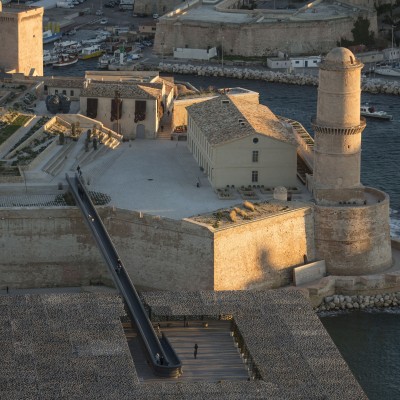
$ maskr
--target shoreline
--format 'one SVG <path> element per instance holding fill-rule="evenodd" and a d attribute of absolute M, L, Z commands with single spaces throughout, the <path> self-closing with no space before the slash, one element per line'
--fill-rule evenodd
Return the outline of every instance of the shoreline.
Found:
<path fill-rule="evenodd" d="M 393 309 L 400 310 L 400 291 L 395 292 L 382 294 L 368 295 L 351 295 L 353 296 L 336 294 L 331 296 L 326 296 L 319 306 L 313 308 L 318 315 L 325 313 L 332 313 L 334 314 L 352 311 L 374 310 L 379 311 L 383 309 Z"/>
<path fill-rule="evenodd" d="M 294 73 L 279 72 L 263 69 L 256 69 L 245 67 L 227 67 L 207 65 L 181 64 L 176 64 L 161 62 L 155 66 L 147 65 L 151 69 L 155 67 L 159 72 L 188 75 L 208 76 L 229 78 L 255 80 L 262 80 L 268 82 L 302 86 L 318 86 L 318 77 L 309 75 Z M 362 91 L 374 94 L 379 94 L 400 95 L 400 81 L 390 81 L 382 79 L 372 78 L 364 78 L 362 81 Z M 143 64 L 137 66 L 146 69 Z"/>

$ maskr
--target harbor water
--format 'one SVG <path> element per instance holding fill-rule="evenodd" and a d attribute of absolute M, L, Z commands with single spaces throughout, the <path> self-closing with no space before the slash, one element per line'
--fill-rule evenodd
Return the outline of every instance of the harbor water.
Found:
<path fill-rule="evenodd" d="M 370 400 L 383 400 L 400 399 L 400 384 L 398 380 L 400 373 L 400 343 L 397 336 L 400 331 L 400 310 L 387 310 L 379 312 L 355 312 L 328 316 L 321 318 L 322 322 L 365 391 Z M 385 111 L 393 115 L 393 121 L 367 120 L 367 126 L 363 133 L 362 142 L 362 184 L 385 190 L 391 197 L 391 233 L 395 238 L 400 236 L 400 96 L 362 94 L 362 101 L 374 105 L 376 109 Z M 175 75 L 175 81 L 188 81 L 196 87 L 206 89 L 211 86 L 216 88 L 243 87 L 260 93 L 260 103 L 267 105 L 274 113 L 297 120 L 312 134 L 311 119 L 316 114 L 317 94 L 317 87 L 285 85 L 269 83 L 262 81 L 244 80 L 186 75 Z M 89 60 L 58 71 L 50 67 L 45 67 L 45 75 L 60 75 L 83 76 L 85 70 L 96 70 L 97 60 Z"/>

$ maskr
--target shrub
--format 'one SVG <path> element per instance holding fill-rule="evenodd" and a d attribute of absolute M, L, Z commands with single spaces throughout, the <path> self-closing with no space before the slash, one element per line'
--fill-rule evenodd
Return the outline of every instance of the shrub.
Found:
<path fill-rule="evenodd" d="M 247 209 L 251 211 L 254 211 L 255 209 L 254 204 L 248 201 L 245 201 L 243 204 L 243 206 Z"/>
<path fill-rule="evenodd" d="M 236 222 L 237 220 L 237 215 L 235 209 L 231 210 L 229 214 L 229 218 L 231 221 L 232 222 Z"/>
<path fill-rule="evenodd" d="M 235 207 L 234 209 L 236 213 L 242 217 L 243 218 L 247 217 L 247 213 L 243 210 L 239 208 Z"/>

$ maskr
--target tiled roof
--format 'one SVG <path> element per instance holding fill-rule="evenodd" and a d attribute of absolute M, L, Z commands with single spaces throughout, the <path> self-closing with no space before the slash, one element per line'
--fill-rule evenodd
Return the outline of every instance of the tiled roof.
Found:
<path fill-rule="evenodd" d="M 45 77 L 44 82 L 48 87 L 54 87 L 61 88 L 59 87 L 72 88 L 82 88 L 83 86 L 84 78 L 82 77 L 75 77 L 61 78 L 63 77 L 49 78 Z"/>
<path fill-rule="evenodd" d="M 242 97 L 222 95 L 210 100 L 192 105 L 187 108 L 189 114 L 193 119 L 205 135 L 210 143 L 215 145 L 221 144 L 256 134 L 260 134 L 285 142 L 296 145 L 296 141 L 291 131 L 287 130 L 267 106 L 247 101 Z"/>
<path fill-rule="evenodd" d="M 141 83 L 121 82 L 121 83 L 113 81 L 109 82 L 104 81 L 92 81 L 87 81 L 87 85 L 84 86 L 80 96 L 87 97 L 101 97 L 114 98 L 116 90 L 120 93 L 120 97 L 123 98 L 146 99 L 153 100 L 157 98 L 158 94 L 161 90 L 161 85 L 156 83 Z"/>

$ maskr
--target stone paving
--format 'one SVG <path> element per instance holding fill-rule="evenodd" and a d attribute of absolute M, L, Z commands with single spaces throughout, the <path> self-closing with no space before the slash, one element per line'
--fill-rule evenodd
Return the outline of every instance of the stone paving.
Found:
<path fill-rule="evenodd" d="M 172 317 L 231 314 L 246 346 L 248 359 L 252 359 L 261 379 L 238 381 L 227 379 L 186 383 L 144 383 L 139 379 L 135 364 L 131 357 L 120 319 L 125 313 L 120 298 L 114 294 L 34 294 L 0 296 L 0 351 L 2 355 L 2 364 L 0 376 L 0 398 L 9 400 L 32 399 L 105 399 L 109 400 L 140 399 L 186 399 L 278 399 L 282 400 L 301 399 L 368 399 L 363 392 L 306 299 L 299 292 L 292 290 L 277 290 L 252 292 L 161 292 L 145 293 L 144 297 L 154 315 Z M 199 358 L 203 349 L 199 348 Z M 190 339 L 189 348 L 193 345 Z"/>
<path fill-rule="evenodd" d="M 15 195 L 0 195 L 0 207 L 42 207 L 63 206 L 67 205 L 64 199 L 61 195 L 45 194 L 27 194 Z"/>

